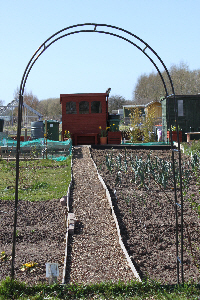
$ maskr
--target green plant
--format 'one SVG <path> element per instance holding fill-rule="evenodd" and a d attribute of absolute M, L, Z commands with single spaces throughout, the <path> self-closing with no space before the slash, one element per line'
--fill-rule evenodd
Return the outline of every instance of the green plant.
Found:
<path fill-rule="evenodd" d="M 137 107 L 135 107 L 131 109 L 130 117 L 131 119 L 131 123 L 130 134 L 132 142 L 135 142 L 142 141 L 142 138 L 143 134 L 141 129 L 142 121 L 143 123 L 142 111 Z"/>
<path fill-rule="evenodd" d="M 176 126 L 177 125 L 171 125 L 171 131 L 177 131 Z M 181 130 L 179 124 L 178 127 L 179 132 Z M 167 130 L 170 131 L 170 128 Z"/>
<path fill-rule="evenodd" d="M 106 129 L 102 129 L 101 125 L 100 127 L 99 125 L 100 133 L 100 137 L 107 137 L 107 131 L 109 128 L 110 127 L 106 127 Z"/>
<path fill-rule="evenodd" d="M 31 149 L 31 157 L 35 158 L 38 157 L 39 151 L 36 146 L 32 146 Z"/>
<path fill-rule="evenodd" d="M 144 119 L 144 121 L 142 126 L 144 138 L 144 142 L 150 142 L 154 141 L 153 129 L 155 114 L 155 110 L 151 110 L 153 111 L 147 113 Z"/>
<path fill-rule="evenodd" d="M 119 129 L 117 125 L 116 124 L 112 124 L 109 128 L 110 133 L 111 132 L 115 132 L 119 131 Z"/>
<path fill-rule="evenodd" d="M 67 139 L 71 138 L 71 135 L 69 131 L 65 130 L 64 134 L 64 138 L 69 138 Z"/>
<path fill-rule="evenodd" d="M 33 300 L 44 299 L 53 299 L 51 300 L 62 299 L 66 300 L 69 299 L 97 299 L 102 300 L 115 299 L 122 300 L 127 299 L 131 300 L 148 299 L 171 299 L 175 300 L 198 299 L 200 292 L 199 286 L 194 284 L 185 284 L 182 286 L 172 285 L 174 286 L 166 285 L 162 285 L 158 282 L 149 280 L 145 282 L 132 281 L 127 283 L 120 281 L 115 283 L 111 282 L 103 282 L 95 284 L 77 284 L 63 285 L 55 284 L 50 286 L 46 284 L 39 284 L 31 286 L 19 281 L 10 279 L 8 276 L 6 279 L 1 281 L 0 286 L 0 297 L 2 300 L 13 299 Z"/>
<path fill-rule="evenodd" d="M 146 113 L 145 117 L 142 113 L 141 108 L 140 110 L 137 106 L 133 108 L 132 109 L 130 114 L 131 120 L 131 129 L 130 127 L 131 133 L 130 132 L 131 137 L 131 141 L 134 142 L 142 141 L 145 142 L 150 142 L 154 141 L 153 128 L 155 116 L 155 110 L 153 110 L 150 112 Z"/>
<path fill-rule="evenodd" d="M 116 174 L 115 186 L 121 186 L 121 180 L 127 171 L 130 172 L 130 166 L 133 175 L 131 182 L 135 183 L 138 189 L 148 190 L 150 182 L 153 180 L 155 184 L 159 186 L 159 190 L 163 193 L 170 204 L 174 207 L 174 202 L 168 195 L 167 190 L 173 187 L 173 166 L 171 161 L 167 161 L 156 156 L 152 158 L 150 151 L 144 160 L 143 156 L 139 157 L 137 155 L 128 157 L 126 149 L 114 157 L 113 152 L 106 154 L 106 164 L 107 168 L 111 173 Z M 196 193 L 188 194 L 191 181 L 192 183 L 195 176 L 197 184 L 200 187 L 200 155 L 199 157 L 196 151 L 186 160 L 185 158 L 182 164 L 182 184 L 184 201 L 190 202 L 191 206 L 191 210 L 194 210 L 200 218 L 200 206 L 198 197 Z M 191 242 L 191 234 L 195 230 L 184 221 L 184 228 L 186 228 L 187 234 L 185 235 L 185 239 L 190 256 L 191 255 L 193 263 L 200 272 L 200 268 L 197 254 L 199 251 L 197 244 Z M 177 160 L 174 161 L 175 167 L 175 177 L 178 189 L 180 187 L 180 172 Z M 146 206 L 146 202 L 142 194 L 138 198 L 137 194 L 135 198 Z M 158 200 L 156 204 L 160 207 L 162 205 Z M 195 231 L 196 236 L 200 236 L 198 230 Z M 200 193 L 200 188 L 199 189 L 199 195 Z"/>
<path fill-rule="evenodd" d="M 1 281 L 0 284 L 0 299 L 4 300 L 11 299 L 19 299 L 21 294 L 23 294 L 26 290 L 26 284 L 18 281 L 17 280 L 13 280 L 9 277 L 5 278 L 7 279 Z"/>
<path fill-rule="evenodd" d="M 0 257 L 0 261 L 5 261 L 10 260 L 10 256 L 8 256 L 8 253 L 7 255 L 5 251 L 2 251 Z"/>
<path fill-rule="evenodd" d="M 21 271 L 26 271 L 31 272 L 35 271 L 35 270 L 38 265 L 36 262 L 30 262 L 23 264 L 21 268 Z"/>

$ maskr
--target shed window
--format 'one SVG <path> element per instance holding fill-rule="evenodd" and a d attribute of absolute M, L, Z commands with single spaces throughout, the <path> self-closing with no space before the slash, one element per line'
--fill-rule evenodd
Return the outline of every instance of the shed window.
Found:
<path fill-rule="evenodd" d="M 94 101 L 92 102 L 91 103 L 91 113 L 102 113 L 102 111 L 101 102 L 99 101 Z"/>
<path fill-rule="evenodd" d="M 67 102 L 66 105 L 66 114 L 76 114 L 77 113 L 76 108 L 76 102 L 70 101 L 72 102 Z"/>
<path fill-rule="evenodd" d="M 184 116 L 183 105 L 183 100 L 178 100 L 178 116 Z"/>
<path fill-rule="evenodd" d="M 79 114 L 89 114 L 89 102 L 87 101 L 81 101 L 79 104 Z"/>

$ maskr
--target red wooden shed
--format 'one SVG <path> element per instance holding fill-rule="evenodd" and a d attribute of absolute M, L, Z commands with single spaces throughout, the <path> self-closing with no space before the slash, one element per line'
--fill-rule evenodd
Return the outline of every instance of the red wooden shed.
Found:
<path fill-rule="evenodd" d="M 85 93 L 81 94 L 60 94 L 60 102 L 62 106 L 62 134 L 64 135 L 65 129 L 71 133 L 72 139 L 74 145 L 83 144 L 95 144 L 99 143 L 99 135 L 100 131 L 99 127 L 101 126 L 102 129 L 106 129 L 107 125 L 108 115 L 108 101 L 109 93 Z"/>

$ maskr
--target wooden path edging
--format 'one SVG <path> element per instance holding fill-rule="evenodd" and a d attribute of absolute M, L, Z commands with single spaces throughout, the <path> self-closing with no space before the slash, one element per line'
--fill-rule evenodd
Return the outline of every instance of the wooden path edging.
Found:
<path fill-rule="evenodd" d="M 96 165 L 93 159 L 92 160 L 91 152 L 89 152 L 90 154 L 90 156 L 96 169 L 97 173 L 99 179 L 102 184 L 102 185 L 105 190 L 106 196 L 110 205 L 111 211 L 112 211 L 112 215 L 114 219 L 116 226 L 119 239 L 119 243 L 125 256 L 130 267 L 134 275 L 139 282 L 141 282 L 142 281 L 137 271 L 136 270 L 134 265 L 126 249 L 122 240 L 122 239 L 118 222 L 117 217 L 116 217 L 112 203 L 111 197 L 108 189 L 103 179 L 99 173 Z"/>
<path fill-rule="evenodd" d="M 65 250 L 64 264 L 63 271 L 62 284 L 64 284 L 66 283 L 65 276 L 66 278 L 66 273 L 67 257 L 68 238 L 68 221 L 69 205 L 69 201 L 71 188 L 73 176 L 73 160 L 71 156 L 71 180 L 69 184 L 66 199 L 66 208 L 64 208 L 64 217 L 66 230 L 65 239 L 66 243 Z"/>

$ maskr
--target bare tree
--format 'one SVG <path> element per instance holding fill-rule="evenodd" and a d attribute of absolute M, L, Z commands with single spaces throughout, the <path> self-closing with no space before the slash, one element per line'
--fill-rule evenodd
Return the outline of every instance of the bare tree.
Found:
<path fill-rule="evenodd" d="M 170 68 L 170 72 L 173 82 L 176 94 L 181 94 L 179 95 L 188 94 L 196 94 L 200 92 L 200 70 L 198 70 L 190 71 L 188 66 L 185 63 L 181 62 L 179 66 L 174 65 Z"/>
<path fill-rule="evenodd" d="M 37 96 L 33 95 L 32 91 L 28 92 L 25 90 L 23 97 L 23 101 L 28 105 L 34 109 L 37 110 L 38 104 L 39 104 L 39 100 L 38 100 Z M 19 93 L 19 89 L 17 86 L 17 88 L 14 92 L 13 97 L 14 95 L 14 99 L 18 99 Z"/>
<path fill-rule="evenodd" d="M 144 74 L 139 77 L 133 93 L 133 100 L 139 104 L 145 104 L 151 101 L 158 101 L 164 94 L 164 88 L 161 80 L 159 75 L 153 72 L 148 75 Z"/>
<path fill-rule="evenodd" d="M 60 119 L 62 113 L 61 110 L 60 98 L 47 98 L 49 99 L 41 100 L 38 107 L 40 112 L 42 113 L 44 118 L 51 119 Z"/>
<path fill-rule="evenodd" d="M 172 65 L 169 70 L 173 83 L 176 95 L 182 95 L 196 94 L 200 92 L 200 70 L 191 71 L 186 63 L 181 62 L 179 65 Z M 159 101 L 161 97 L 165 96 L 166 94 L 162 81 L 158 73 L 152 72 L 148 75 L 144 74 L 139 77 L 133 92 L 133 99 L 136 103 L 141 104 L 145 104 L 151 101 Z M 167 89 L 169 94 L 172 92 L 169 80 L 165 71 L 162 71 L 162 75 L 165 81 Z"/>
<path fill-rule="evenodd" d="M 108 109 L 109 113 L 112 113 L 112 110 L 116 110 L 124 108 L 123 107 L 123 105 L 131 104 L 132 102 L 131 100 L 127 100 L 122 96 L 118 95 L 114 95 L 108 98 Z"/>

